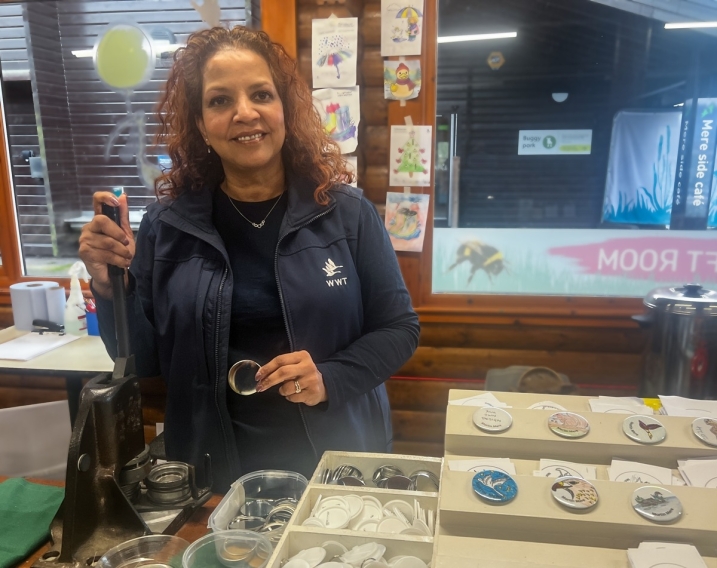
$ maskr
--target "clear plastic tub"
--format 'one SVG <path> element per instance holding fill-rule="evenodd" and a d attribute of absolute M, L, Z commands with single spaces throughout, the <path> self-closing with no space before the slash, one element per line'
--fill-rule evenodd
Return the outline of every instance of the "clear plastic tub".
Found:
<path fill-rule="evenodd" d="M 215 533 L 211 533 L 196 541 L 187 548 L 182 559 L 182 568 L 263 568 L 267 565 L 272 553 L 272 546 L 268 539 L 261 535 L 251 531 L 235 530 L 228 530 Z"/>
<path fill-rule="evenodd" d="M 295 472 L 275 470 L 262 470 L 245 475 L 238 479 L 231 487 L 209 518 L 208 525 L 213 532 L 228 530 L 229 523 L 239 514 L 241 509 L 246 502 L 257 500 L 278 501 L 284 499 L 293 499 L 298 503 L 309 482 L 304 476 Z"/>
<path fill-rule="evenodd" d="M 175 536 L 167 535 L 147 535 L 127 541 L 109 550 L 101 557 L 96 566 L 100 568 L 132 568 L 140 566 L 147 568 L 181 568 L 183 555 L 189 544 L 186 540 Z"/>

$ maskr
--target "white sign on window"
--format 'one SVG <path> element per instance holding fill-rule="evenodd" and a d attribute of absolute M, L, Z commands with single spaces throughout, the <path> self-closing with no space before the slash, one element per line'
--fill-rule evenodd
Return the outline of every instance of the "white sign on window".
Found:
<path fill-rule="evenodd" d="M 519 130 L 518 155 L 587 155 L 591 154 L 592 130 Z"/>

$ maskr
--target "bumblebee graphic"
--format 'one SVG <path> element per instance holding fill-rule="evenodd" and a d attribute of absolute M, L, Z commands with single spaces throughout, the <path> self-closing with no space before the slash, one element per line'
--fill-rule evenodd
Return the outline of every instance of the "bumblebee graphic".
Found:
<path fill-rule="evenodd" d="M 469 262 L 471 266 L 470 274 L 467 282 L 470 283 L 478 270 L 484 270 L 491 282 L 493 281 L 493 276 L 496 276 L 505 270 L 507 273 L 507 262 L 504 258 L 503 253 L 494 247 L 477 241 L 469 241 L 461 244 L 457 249 L 455 262 L 448 268 L 447 273 L 463 262 Z"/>

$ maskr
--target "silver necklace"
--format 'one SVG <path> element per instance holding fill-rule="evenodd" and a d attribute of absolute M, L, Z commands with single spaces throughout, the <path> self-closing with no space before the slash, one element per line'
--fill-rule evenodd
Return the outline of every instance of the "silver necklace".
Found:
<path fill-rule="evenodd" d="M 256 223 L 247 218 L 236 206 L 231 198 L 228 194 L 225 194 L 236 211 L 248 222 L 255 228 L 260 229 L 264 226 L 265 222 L 276 206 L 280 200 L 284 193 L 283 191 L 278 197 L 273 205 L 265 217 L 258 223 Z"/>

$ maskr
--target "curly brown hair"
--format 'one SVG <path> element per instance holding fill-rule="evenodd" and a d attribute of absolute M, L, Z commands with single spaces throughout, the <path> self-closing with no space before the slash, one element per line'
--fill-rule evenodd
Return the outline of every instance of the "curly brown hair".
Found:
<path fill-rule="evenodd" d="M 197 119 L 202 117 L 202 90 L 203 70 L 208 60 L 218 51 L 228 49 L 249 49 L 266 60 L 283 106 L 286 134 L 282 155 L 284 166 L 291 174 L 307 178 L 316 183 L 314 198 L 320 204 L 328 203 L 328 192 L 337 182 L 349 183 L 355 179 L 341 155 L 340 148 L 323 129 L 319 115 L 313 105 L 311 91 L 298 73 L 296 62 L 291 59 L 282 46 L 271 41 L 267 33 L 242 26 L 237 26 L 232 29 L 217 27 L 192 33 L 186 45 L 175 52 L 173 65 L 158 107 L 159 130 L 156 143 L 165 145 L 173 166 L 155 181 L 155 190 L 158 197 L 168 196 L 174 198 L 187 190 L 199 190 L 204 187 L 212 187 L 224 181 L 224 173 L 220 159 L 215 152 L 207 153 L 203 137 L 197 125 Z"/>

